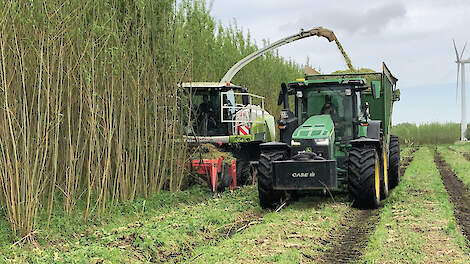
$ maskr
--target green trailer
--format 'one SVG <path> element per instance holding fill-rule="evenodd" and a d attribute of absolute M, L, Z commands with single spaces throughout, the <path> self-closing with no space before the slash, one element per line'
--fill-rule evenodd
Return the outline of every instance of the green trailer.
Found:
<path fill-rule="evenodd" d="M 290 196 L 301 191 L 333 190 L 349 192 L 354 206 L 361 208 L 375 208 L 379 206 L 380 200 L 388 196 L 389 189 L 395 188 L 399 181 L 399 145 L 398 138 L 390 134 L 393 105 L 400 97 L 399 90 L 395 88 L 397 80 L 383 63 L 382 73 L 339 74 L 335 75 L 308 75 L 303 79 L 281 85 L 281 91 L 279 95 L 279 104 L 284 104 L 278 123 L 280 134 L 280 142 L 273 142 L 260 145 L 261 151 L 258 169 L 258 186 L 260 203 L 263 208 L 274 208 Z M 292 111 L 289 105 L 290 101 L 294 103 Z"/>

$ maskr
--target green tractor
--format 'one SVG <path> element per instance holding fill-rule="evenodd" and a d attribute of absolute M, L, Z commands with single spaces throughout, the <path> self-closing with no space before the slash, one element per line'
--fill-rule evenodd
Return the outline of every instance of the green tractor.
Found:
<path fill-rule="evenodd" d="M 275 208 L 288 198 L 300 192 L 317 190 L 326 191 L 348 191 L 354 207 L 365 209 L 376 208 L 380 205 L 380 200 L 388 196 L 389 191 L 399 184 L 400 178 L 399 166 L 400 161 L 399 138 L 390 134 L 393 103 L 399 100 L 400 94 L 396 86 L 397 80 L 383 63 L 383 73 L 328 75 L 311 75 L 296 81 L 281 85 L 278 103 L 283 106 L 278 123 L 280 134 L 280 142 L 271 142 L 260 145 L 261 151 L 258 168 L 258 189 L 261 208 Z M 290 111 L 289 102 L 293 102 L 295 111 Z"/>

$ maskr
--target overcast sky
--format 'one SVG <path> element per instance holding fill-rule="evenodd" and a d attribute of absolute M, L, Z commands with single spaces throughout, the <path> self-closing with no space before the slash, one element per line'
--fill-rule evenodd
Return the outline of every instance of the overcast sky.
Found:
<path fill-rule="evenodd" d="M 268 39 L 272 42 L 298 32 L 302 28 L 306 30 L 319 26 L 333 30 L 350 57 L 354 66 L 371 68 L 377 71 L 381 70 L 381 62 L 385 62 L 392 72 L 399 80 L 398 85 L 401 90 L 402 100 L 395 106 L 394 123 L 407 122 L 460 121 L 460 103 L 456 104 L 455 90 L 456 80 L 456 65 L 452 39 L 455 38 L 459 52 L 466 41 L 470 41 L 470 0 L 431 0 L 395 1 L 385 0 L 367 1 L 363 0 L 349 1 L 318 1 L 296 0 L 285 1 L 267 0 L 244 0 L 232 1 L 214 0 L 211 12 L 223 25 L 233 24 L 234 19 L 245 32 L 249 32 L 260 47 L 263 39 Z M 293 59 L 300 64 L 305 64 L 308 57 L 312 65 L 323 73 L 346 68 L 345 62 L 334 44 L 323 38 L 312 37 L 289 44 L 279 49 L 280 56 Z M 470 51 L 465 53 L 464 58 L 470 57 Z M 468 81 L 470 76 L 467 71 Z"/>

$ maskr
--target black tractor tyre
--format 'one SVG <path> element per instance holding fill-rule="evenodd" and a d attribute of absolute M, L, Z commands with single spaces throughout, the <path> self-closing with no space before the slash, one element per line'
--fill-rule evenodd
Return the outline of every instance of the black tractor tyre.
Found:
<path fill-rule="evenodd" d="M 258 181 L 258 190 L 260 205 L 263 209 L 275 209 L 276 207 L 285 196 L 285 192 L 274 190 L 273 187 L 272 162 L 285 159 L 287 154 L 285 150 L 270 150 L 269 152 L 265 152 L 261 153 L 259 163 L 257 175 Z"/>
<path fill-rule="evenodd" d="M 389 166 L 388 171 L 389 171 L 388 175 L 389 181 L 389 188 L 390 190 L 394 188 L 399 184 L 401 175 L 400 174 L 400 153 L 399 138 L 396 136 L 392 135 L 390 136 L 389 153 Z"/>
<path fill-rule="evenodd" d="M 382 200 L 388 197 L 389 193 L 389 181 L 390 181 L 388 173 L 389 172 L 388 167 L 387 158 L 386 154 L 387 155 L 385 146 L 381 148 L 380 167 L 381 172 L 380 181 L 380 199 Z"/>
<path fill-rule="evenodd" d="M 348 185 L 349 193 L 353 201 L 353 206 L 362 209 L 372 209 L 377 208 L 380 204 L 380 159 L 375 148 L 365 146 L 360 148 L 356 147 L 351 148 L 349 155 L 349 183 Z"/>

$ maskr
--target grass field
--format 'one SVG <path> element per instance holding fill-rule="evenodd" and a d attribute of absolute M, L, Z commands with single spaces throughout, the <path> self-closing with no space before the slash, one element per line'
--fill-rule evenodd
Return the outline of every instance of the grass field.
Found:
<path fill-rule="evenodd" d="M 194 186 L 189 168 L 184 165 L 193 157 L 183 137 L 193 119 L 193 99 L 179 84 L 188 81 L 218 81 L 235 62 L 271 42 L 265 39 L 258 45 L 249 30 L 240 28 L 235 20 L 226 26 L 211 15 L 213 1 L 200 0 L 78 1 L 47 1 L 3 1 L 0 25 L 0 263 L 326 263 L 341 262 L 392 263 L 469 263 L 470 215 L 470 144 L 454 144 L 459 138 L 459 123 L 399 124 L 392 129 L 401 139 L 403 181 L 376 210 L 359 210 L 352 208 L 346 193 L 320 193 L 292 201 L 280 211 L 261 210 L 256 186 L 246 186 L 233 191 L 213 195 L 206 186 Z M 234 77 L 233 83 L 250 89 L 250 93 L 265 96 L 265 109 L 274 116 L 279 116 L 282 106 L 278 105 L 279 84 L 303 77 L 303 65 L 280 56 L 278 51 L 270 51 L 248 65 Z M 369 72 L 366 68 L 354 70 L 351 61 L 345 57 L 350 71 Z M 345 51 L 336 39 L 339 50 L 345 55 Z"/>
<path fill-rule="evenodd" d="M 469 263 L 469 243 L 462 233 L 462 229 L 455 217 L 454 209 L 434 161 L 434 147 L 426 146 L 418 148 L 403 147 L 401 151 L 403 164 L 407 167 L 400 184 L 383 203 L 381 208 L 371 211 L 361 211 L 350 207 L 347 196 L 343 194 L 309 196 L 292 203 L 278 212 L 262 210 L 259 206 L 256 186 L 249 186 L 214 196 L 203 187 L 195 186 L 187 190 L 174 194 L 166 192 L 120 206 L 88 225 L 83 224 L 80 213 L 66 221 L 60 214 L 53 214 L 50 227 L 43 223 L 37 230 L 35 242 L 24 244 L 20 241 L 12 246 L 7 221 L 0 222 L 0 262 L 65 263 L 144 263 L 148 262 L 199 263 L 329 263 L 333 260 L 372 263 Z M 467 173 L 470 162 L 463 156 L 470 153 L 469 145 L 440 145 L 437 150 L 459 178 L 468 185 L 469 179 Z M 360 230 L 354 233 L 350 230 Z"/>

